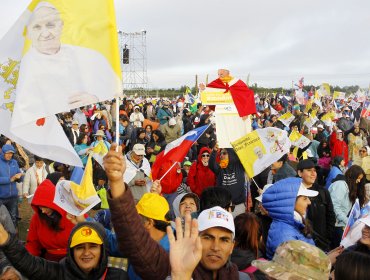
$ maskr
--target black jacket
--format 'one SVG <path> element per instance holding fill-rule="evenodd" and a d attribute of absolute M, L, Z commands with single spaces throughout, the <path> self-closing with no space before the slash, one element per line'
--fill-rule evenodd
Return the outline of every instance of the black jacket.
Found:
<path fill-rule="evenodd" d="M 182 119 L 183 123 L 183 125 L 184 133 L 182 134 L 185 134 L 193 129 L 194 129 L 194 127 L 192 123 L 191 117 L 190 116 L 186 116 L 184 115 Z"/>
<path fill-rule="evenodd" d="M 262 253 L 259 251 L 258 250 L 258 255 L 256 259 L 255 253 L 250 250 L 246 250 L 238 248 L 234 248 L 234 249 L 231 256 L 231 262 L 237 265 L 239 271 L 243 270 L 251 266 L 252 261 L 262 257 Z"/>
<path fill-rule="evenodd" d="M 23 275 L 31 280 L 33 279 L 42 280 L 51 280 L 58 279 L 63 280 L 67 279 L 80 280 L 100 280 L 107 269 L 105 280 L 114 279 L 124 280 L 128 278 L 127 273 L 120 269 L 107 267 L 108 262 L 107 245 L 108 243 L 105 232 L 102 226 L 97 223 L 85 222 L 79 224 L 72 230 L 68 244 L 68 252 L 66 257 L 59 262 L 48 261 L 42 258 L 33 256 L 27 252 L 27 251 L 23 246 L 19 244 L 15 235 L 10 235 L 10 237 L 6 244 L 0 247 L 4 252 L 8 259 L 17 270 Z M 71 237 L 76 230 L 87 225 L 97 231 L 97 232 L 104 241 L 102 247 L 101 258 L 98 267 L 94 269 L 87 275 L 79 269 L 72 256 L 73 252 L 69 245 L 71 242 Z"/>
<path fill-rule="evenodd" d="M 216 187 L 222 187 L 230 191 L 232 197 L 232 201 L 235 205 L 246 202 L 245 176 L 244 169 L 238 157 L 232 148 L 228 148 L 229 162 L 227 168 L 221 168 L 216 161 L 216 153 L 214 150 L 211 154 L 209 162 L 209 168 L 215 173 L 216 177 Z"/>
<path fill-rule="evenodd" d="M 313 239 L 318 247 L 325 251 L 329 251 L 330 247 L 331 240 L 335 227 L 335 223 L 336 219 L 332 201 L 328 190 L 321 186 L 316 183 L 309 190 L 319 191 L 319 194 L 311 199 L 311 204 L 308 208 L 307 217 L 311 223 L 313 231 Z"/>

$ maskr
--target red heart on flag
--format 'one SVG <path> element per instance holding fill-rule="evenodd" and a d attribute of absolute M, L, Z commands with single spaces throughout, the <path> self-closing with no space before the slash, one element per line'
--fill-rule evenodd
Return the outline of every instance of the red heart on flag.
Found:
<path fill-rule="evenodd" d="M 37 120 L 36 123 L 37 126 L 44 126 L 45 122 L 45 118 L 41 118 Z"/>

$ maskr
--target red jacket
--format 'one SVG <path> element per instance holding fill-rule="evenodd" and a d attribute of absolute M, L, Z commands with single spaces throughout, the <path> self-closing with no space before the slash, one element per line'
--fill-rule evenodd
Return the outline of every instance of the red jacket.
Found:
<path fill-rule="evenodd" d="M 66 217 L 66 212 L 57 205 L 53 203 L 55 192 L 55 187 L 50 180 L 44 180 L 37 188 L 31 204 L 34 211 L 34 213 L 31 220 L 26 242 L 26 248 L 33 256 L 41 256 L 48 260 L 58 261 L 65 257 L 67 253 L 68 240 L 71 232 L 74 225 Z M 48 226 L 46 222 L 39 217 L 39 206 L 42 206 L 50 208 L 59 213 L 62 217 L 59 223 L 59 226 L 62 230 L 58 232 Z M 46 251 L 44 255 L 42 255 L 42 251 Z"/>
<path fill-rule="evenodd" d="M 345 141 L 343 139 L 342 141 L 337 139 L 336 134 L 336 132 L 333 132 L 330 137 L 330 141 L 331 157 L 333 158 L 336 156 L 341 156 L 343 157 L 345 161 L 345 165 L 347 166 L 348 162 L 348 147 Z"/>
<path fill-rule="evenodd" d="M 173 165 L 172 161 L 167 160 L 163 162 L 159 169 L 158 173 L 158 177 L 155 178 L 159 179 L 172 167 L 172 169 L 168 172 L 166 176 L 161 180 L 162 192 L 162 193 L 166 194 L 170 194 L 175 193 L 177 189 L 180 185 L 182 181 L 183 177 L 180 166 L 176 164 L 173 168 L 172 166 Z"/>
<path fill-rule="evenodd" d="M 211 155 L 211 151 L 208 147 L 203 147 L 200 151 L 198 157 L 198 161 L 193 163 L 189 171 L 187 179 L 187 183 L 190 187 L 193 193 L 194 192 L 195 193 L 200 197 L 203 190 L 208 187 L 213 186 L 215 186 L 216 182 L 216 178 L 214 173 L 212 172 L 208 166 L 204 166 L 202 163 L 202 154 L 206 152 L 210 153 Z"/>

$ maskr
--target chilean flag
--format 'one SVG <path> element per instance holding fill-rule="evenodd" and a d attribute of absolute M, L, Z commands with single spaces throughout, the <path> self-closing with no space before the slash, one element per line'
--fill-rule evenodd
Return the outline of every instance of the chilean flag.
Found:
<path fill-rule="evenodd" d="M 182 162 L 185 157 L 193 144 L 194 144 L 210 125 L 206 125 L 201 127 L 200 127 L 190 131 L 181 137 L 170 143 L 166 146 L 165 150 L 160 153 L 157 157 L 152 167 L 152 177 L 153 181 L 161 178 L 161 176 L 169 169 L 164 167 L 171 163 L 170 166 L 175 162 Z M 169 191 L 165 193 L 170 193 Z"/>

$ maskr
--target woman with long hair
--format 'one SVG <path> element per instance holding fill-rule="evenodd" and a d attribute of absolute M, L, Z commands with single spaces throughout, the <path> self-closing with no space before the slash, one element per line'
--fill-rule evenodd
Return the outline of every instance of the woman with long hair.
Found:
<path fill-rule="evenodd" d="M 361 167 L 356 165 L 353 165 L 346 171 L 344 175 L 338 175 L 333 181 L 329 188 L 329 192 L 332 200 L 336 217 L 336 227 L 333 239 L 332 240 L 332 248 L 339 246 L 340 241 L 343 234 L 343 229 L 346 225 L 348 221 L 348 215 L 351 210 L 353 205 L 358 198 L 359 200 L 360 206 L 363 207 L 365 203 L 366 196 L 365 195 L 365 173 Z"/>
<path fill-rule="evenodd" d="M 152 131 L 151 139 L 147 146 L 146 151 L 146 156 L 151 164 L 155 162 L 156 157 L 160 152 L 164 150 L 167 144 L 165 140 L 165 138 L 163 134 L 160 130 L 156 130 Z"/>
<path fill-rule="evenodd" d="M 88 140 L 87 144 L 89 145 L 91 143 L 90 134 L 89 126 L 86 124 L 81 124 L 80 129 L 79 127 L 80 131 L 80 134 L 83 133 L 87 135 L 88 136 Z"/>
<path fill-rule="evenodd" d="M 145 126 L 145 138 L 147 143 L 149 143 L 151 138 L 151 136 L 153 129 L 152 125 L 149 124 Z"/>
<path fill-rule="evenodd" d="M 265 249 L 263 242 L 259 219 L 255 214 L 251 213 L 243 213 L 235 217 L 234 221 L 235 227 L 235 244 L 233 252 L 231 256 L 231 261 L 236 264 L 237 264 L 239 271 L 245 270 L 250 266 L 252 261 L 257 259 L 263 257 L 263 253 Z"/>
<path fill-rule="evenodd" d="M 88 135 L 85 133 L 80 133 L 80 134 L 74 147 L 75 150 L 78 154 L 84 166 L 86 165 L 88 158 L 89 153 L 93 148 L 88 146 Z"/>
<path fill-rule="evenodd" d="M 137 128 L 136 129 L 135 136 L 134 140 L 133 138 L 130 145 L 131 147 L 132 150 L 135 144 L 143 144 L 145 147 L 147 143 L 145 136 L 146 136 L 145 129 L 141 127 Z"/>
<path fill-rule="evenodd" d="M 67 213 L 53 202 L 55 194 L 55 185 L 50 180 L 46 179 L 38 186 L 31 203 L 34 213 L 31 219 L 25 246 L 29 253 L 35 256 L 39 256 L 51 261 L 58 261 L 65 257 L 67 253 L 68 243 L 68 239 L 73 228 L 75 225 L 66 218 Z"/>

